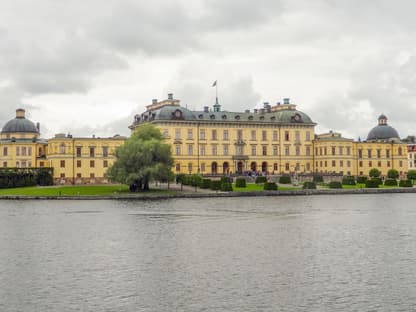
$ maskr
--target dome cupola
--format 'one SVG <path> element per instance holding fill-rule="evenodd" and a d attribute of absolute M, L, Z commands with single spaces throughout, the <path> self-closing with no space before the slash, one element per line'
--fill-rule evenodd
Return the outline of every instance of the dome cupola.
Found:
<path fill-rule="evenodd" d="M 20 108 L 16 110 L 16 117 L 6 123 L 1 132 L 2 134 L 13 133 L 30 133 L 39 134 L 39 126 L 37 126 L 31 121 L 25 118 L 25 110 Z"/>
<path fill-rule="evenodd" d="M 383 114 L 379 116 L 378 121 L 378 125 L 370 130 L 367 137 L 367 141 L 385 141 L 396 140 L 400 140 L 398 132 L 392 127 L 387 124 L 387 117 Z"/>

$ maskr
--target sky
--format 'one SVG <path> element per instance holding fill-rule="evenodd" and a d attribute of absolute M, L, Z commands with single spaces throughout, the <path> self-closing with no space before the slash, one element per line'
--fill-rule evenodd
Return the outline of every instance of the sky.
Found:
<path fill-rule="evenodd" d="M 381 113 L 388 117 L 390 125 L 397 129 L 402 138 L 416 134 L 416 124 L 413 118 L 416 114 L 416 22 L 414 16 L 416 2 L 409 0 L 313 0 L 191 0 L 151 0 L 86 0 L 82 1 L 54 0 L 2 0 L 0 4 L 0 125 L 13 118 L 18 107 L 26 109 L 28 119 L 41 124 L 42 137 L 48 138 L 57 133 L 70 133 L 76 136 L 111 136 L 115 134 L 128 135 L 134 114 L 143 112 L 152 99 L 164 100 L 170 92 L 186 107 L 197 110 L 215 103 L 215 89 L 211 85 L 217 79 L 219 100 L 223 110 L 239 111 L 261 107 L 265 101 L 274 104 L 287 97 L 317 123 L 316 133 L 335 131 L 354 139 L 365 138 Z"/>

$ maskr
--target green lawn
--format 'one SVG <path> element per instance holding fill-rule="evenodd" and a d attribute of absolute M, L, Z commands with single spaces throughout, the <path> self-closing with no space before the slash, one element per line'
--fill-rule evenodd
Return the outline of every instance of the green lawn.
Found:
<path fill-rule="evenodd" d="M 237 192 L 242 192 L 259 191 L 263 191 L 263 184 L 247 183 L 246 186 L 246 188 L 243 188 L 235 187 L 235 184 L 233 184 L 233 190 Z M 301 186 L 299 187 L 294 187 L 289 184 L 286 186 L 279 185 L 278 188 L 278 190 L 297 190 L 302 188 Z"/>
<path fill-rule="evenodd" d="M 80 186 L 62 186 L 40 187 L 36 186 L 32 187 L 12 188 L 6 189 L 0 189 L 0 196 L 9 195 L 43 196 L 107 196 L 125 194 L 125 195 L 134 193 L 130 193 L 127 185 L 82 185 Z M 173 191 L 159 190 L 158 189 L 152 190 L 152 189 L 144 194 L 167 194 L 174 193 Z"/>

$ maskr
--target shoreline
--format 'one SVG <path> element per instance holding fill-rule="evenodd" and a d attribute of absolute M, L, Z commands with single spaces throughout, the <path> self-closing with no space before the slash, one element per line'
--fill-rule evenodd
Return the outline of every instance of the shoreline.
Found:
<path fill-rule="evenodd" d="M 236 192 L 186 192 L 174 194 L 157 195 L 151 194 L 139 193 L 124 195 L 91 195 L 61 196 L 19 195 L 4 195 L 0 196 L 0 200 L 163 200 L 167 199 L 198 198 L 207 198 L 220 197 L 224 198 L 231 197 L 246 197 L 285 196 L 299 196 L 322 195 L 334 195 L 377 194 L 389 194 L 412 193 L 416 193 L 416 188 L 361 188 L 359 189 L 305 189 L 285 191 L 284 190 L 270 191 Z"/>

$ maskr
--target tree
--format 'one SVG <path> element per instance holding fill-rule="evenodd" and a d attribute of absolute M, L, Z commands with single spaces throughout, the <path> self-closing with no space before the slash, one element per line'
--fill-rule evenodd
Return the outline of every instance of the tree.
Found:
<path fill-rule="evenodd" d="M 172 176 L 171 169 L 173 165 L 173 160 L 171 153 L 170 145 L 163 142 L 163 137 L 159 129 L 151 124 L 147 123 L 137 128 L 135 133 L 127 140 L 124 145 L 115 150 L 116 160 L 113 165 L 109 168 L 108 173 L 109 178 L 114 181 L 130 185 L 130 191 L 149 190 L 149 182 L 154 181 L 164 181 L 169 180 Z"/>
<path fill-rule="evenodd" d="M 380 170 L 379 170 L 376 168 L 372 168 L 371 170 L 370 168 L 369 175 L 370 177 L 375 178 L 379 177 L 381 174 Z"/>
<path fill-rule="evenodd" d="M 388 169 L 387 176 L 390 179 L 397 179 L 399 176 L 399 172 L 395 169 L 390 169 L 389 171 Z"/>
<path fill-rule="evenodd" d="M 407 178 L 410 180 L 416 180 L 416 170 L 409 170 L 407 173 Z"/>

